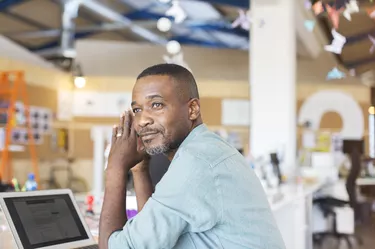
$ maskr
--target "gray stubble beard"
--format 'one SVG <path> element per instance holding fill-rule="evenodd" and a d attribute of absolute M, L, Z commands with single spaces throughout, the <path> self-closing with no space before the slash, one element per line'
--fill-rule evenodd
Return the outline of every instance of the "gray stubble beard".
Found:
<path fill-rule="evenodd" d="M 164 144 L 165 145 L 160 145 L 155 147 L 147 148 L 145 149 L 146 153 L 152 156 L 153 155 L 165 154 L 166 153 L 169 151 L 169 146 L 168 146 Z"/>

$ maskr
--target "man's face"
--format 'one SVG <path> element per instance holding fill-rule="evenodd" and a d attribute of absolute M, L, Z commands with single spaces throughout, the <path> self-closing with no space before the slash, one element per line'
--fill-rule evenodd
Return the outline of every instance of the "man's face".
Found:
<path fill-rule="evenodd" d="M 168 76 L 161 76 L 157 75 L 144 77 L 138 80 L 133 88 L 132 99 L 132 109 L 134 113 L 134 122 L 135 128 L 148 154 L 152 155 L 170 152 L 178 148 L 189 132 L 191 124 L 189 117 L 189 111 L 188 100 L 182 100 L 181 95 L 177 91 L 176 83 Z"/>

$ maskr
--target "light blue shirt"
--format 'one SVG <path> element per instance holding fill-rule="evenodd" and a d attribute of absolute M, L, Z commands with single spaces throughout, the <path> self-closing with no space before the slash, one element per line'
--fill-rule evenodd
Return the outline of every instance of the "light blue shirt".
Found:
<path fill-rule="evenodd" d="M 259 180 L 242 155 L 234 148 L 202 124 L 194 129 L 180 146 L 167 172 L 157 185 L 155 191 L 138 214 L 127 222 L 122 231 L 113 232 L 109 240 L 109 249 L 251 249 L 285 249 L 284 243 L 275 221 L 267 199 Z"/>

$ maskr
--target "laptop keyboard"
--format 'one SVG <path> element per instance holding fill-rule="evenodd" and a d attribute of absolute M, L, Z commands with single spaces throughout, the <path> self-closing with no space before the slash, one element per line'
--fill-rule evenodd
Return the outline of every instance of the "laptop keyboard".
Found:
<path fill-rule="evenodd" d="M 94 244 L 96 245 L 92 245 L 76 248 L 77 249 L 99 249 L 99 248 L 98 244 Z"/>

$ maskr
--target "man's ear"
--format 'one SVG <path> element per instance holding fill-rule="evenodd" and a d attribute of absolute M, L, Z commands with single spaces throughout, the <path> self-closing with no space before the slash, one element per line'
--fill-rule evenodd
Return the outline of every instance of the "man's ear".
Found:
<path fill-rule="evenodd" d="M 189 101 L 189 118 L 192 122 L 193 121 L 200 117 L 200 103 L 199 99 L 194 98 Z"/>

